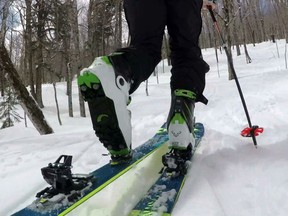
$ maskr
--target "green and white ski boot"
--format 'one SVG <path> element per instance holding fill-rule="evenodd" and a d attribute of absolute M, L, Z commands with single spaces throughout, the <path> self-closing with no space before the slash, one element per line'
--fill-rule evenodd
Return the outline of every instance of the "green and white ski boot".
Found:
<path fill-rule="evenodd" d="M 186 174 L 187 170 L 186 162 L 190 160 L 192 156 L 192 150 L 195 144 L 194 129 L 194 114 L 195 100 L 196 96 L 194 92 L 186 90 L 178 89 L 172 93 L 171 105 L 169 114 L 167 122 L 167 126 L 169 139 L 169 147 L 171 150 L 167 154 L 163 155 L 162 160 L 167 172 L 178 174 Z"/>
<path fill-rule="evenodd" d="M 130 80 L 126 71 L 126 74 L 121 74 L 121 71 L 112 64 L 113 60 L 120 62 L 119 57 L 115 56 L 104 56 L 95 59 L 91 66 L 82 70 L 78 79 L 78 85 L 80 88 L 84 100 L 88 102 L 93 128 L 100 141 L 109 150 L 111 157 L 111 164 L 114 165 L 128 161 L 132 158 L 131 147 L 131 136 L 132 138 L 131 129 L 131 116 L 130 111 L 126 108 L 130 100 L 129 96 Z"/>

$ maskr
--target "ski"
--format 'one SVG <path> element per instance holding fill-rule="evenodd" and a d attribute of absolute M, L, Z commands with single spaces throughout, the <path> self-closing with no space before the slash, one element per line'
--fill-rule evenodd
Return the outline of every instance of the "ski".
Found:
<path fill-rule="evenodd" d="M 133 157 L 129 162 L 116 165 L 111 165 L 110 162 L 87 175 L 75 175 L 71 173 L 72 156 L 63 155 L 58 158 L 55 163 L 49 165 L 41 170 L 44 178 L 49 184 L 54 186 L 54 188 L 48 187 L 36 194 L 37 199 L 32 204 L 13 214 L 13 216 L 52 216 L 56 215 L 63 216 L 67 214 L 93 196 L 118 178 L 124 174 L 134 166 L 142 161 L 166 143 L 168 139 L 166 125 L 164 124 L 151 139 L 133 150 Z M 50 182 L 49 177 L 57 175 L 57 182 L 60 193 L 53 191 L 55 187 L 55 182 Z M 73 191 L 70 191 L 65 189 L 73 186 Z M 75 191 L 74 187 L 80 189 Z M 55 192 L 54 196 L 50 195 Z"/>
<path fill-rule="evenodd" d="M 128 216 L 150 216 L 154 215 L 161 216 L 172 216 L 172 211 L 177 201 L 182 189 L 186 179 L 187 174 L 183 175 L 174 176 L 169 173 L 164 170 L 161 174 L 158 179 L 151 187 L 145 196 L 138 203 L 133 209 Z M 196 150 L 199 145 L 201 140 L 204 135 L 204 126 L 200 122 L 195 124 L 194 132 L 196 140 L 195 143 L 195 148 L 193 149 L 192 156 L 191 161 Z M 192 162 L 190 161 L 187 163 L 189 164 Z"/>

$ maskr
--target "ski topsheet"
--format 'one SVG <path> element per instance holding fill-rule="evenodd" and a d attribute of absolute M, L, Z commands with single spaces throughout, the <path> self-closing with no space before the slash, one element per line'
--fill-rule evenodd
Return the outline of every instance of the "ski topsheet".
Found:
<path fill-rule="evenodd" d="M 138 203 L 131 212 L 128 216 L 146 216 L 150 215 L 165 216 L 172 216 L 172 211 L 176 203 L 186 179 L 187 175 L 180 175 L 176 177 L 172 177 L 165 171 L 160 175 L 158 179 L 154 184 L 149 190 L 143 199 L 138 202 Z M 194 133 L 195 133 L 196 143 L 195 141 L 196 148 L 193 149 L 193 156 L 201 140 L 204 135 L 204 126 L 200 123 L 196 123 Z M 191 160 L 194 157 L 192 156 Z"/>
<path fill-rule="evenodd" d="M 143 144 L 133 150 L 133 158 L 129 163 L 112 166 L 109 163 L 97 169 L 90 174 L 94 177 L 95 181 L 91 182 L 91 184 L 81 192 L 81 198 L 77 201 L 73 203 L 70 202 L 66 199 L 64 194 L 60 194 L 55 196 L 52 201 L 56 204 L 50 205 L 46 205 L 44 202 L 41 206 L 41 200 L 37 199 L 32 204 L 21 210 L 12 215 L 17 216 L 52 216 L 56 215 L 63 216 L 67 214 L 93 196 L 118 178 L 129 170 L 135 165 L 139 163 L 155 151 L 165 143 L 167 142 L 168 138 L 167 132 L 165 124 L 164 124 L 153 137 Z"/>

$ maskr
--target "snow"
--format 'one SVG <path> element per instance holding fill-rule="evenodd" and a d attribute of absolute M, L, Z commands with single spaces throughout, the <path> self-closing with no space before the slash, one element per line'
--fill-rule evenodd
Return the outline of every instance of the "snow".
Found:
<path fill-rule="evenodd" d="M 166 204 L 168 200 L 171 201 L 173 201 L 175 199 L 177 192 L 175 189 L 172 189 L 172 190 L 161 193 L 160 197 L 157 199 L 153 205 L 153 210 L 156 210 L 158 212 L 162 212 L 160 213 L 167 212 L 167 208 Z"/>
<path fill-rule="evenodd" d="M 226 57 L 224 53 L 220 54 L 219 73 L 218 77 L 217 66 L 213 49 L 203 50 L 204 59 L 210 64 L 211 69 L 207 76 L 205 95 L 209 100 L 208 106 L 201 104 L 196 105 L 196 120 L 204 124 L 206 133 L 201 146 L 195 155 L 183 190 L 174 211 L 173 216 L 193 215 L 204 216 L 210 215 L 217 216 L 268 216 L 272 215 L 286 216 L 288 211 L 288 100 L 288 71 L 285 67 L 284 53 L 285 49 L 285 40 L 278 40 L 280 59 L 278 55 L 276 45 L 270 42 L 258 44 L 254 47 L 249 44 L 248 49 L 253 62 L 247 65 L 244 54 L 238 57 L 234 54 L 234 63 L 250 114 L 252 123 L 265 128 L 264 133 L 257 138 L 258 148 L 254 147 L 250 138 L 244 138 L 239 135 L 241 130 L 248 125 L 234 81 L 228 81 Z M 31 203 L 35 198 L 36 193 L 45 188 L 47 184 L 42 177 L 40 169 L 57 159 L 60 154 L 73 154 L 73 173 L 88 173 L 109 161 L 109 157 L 101 155 L 107 152 L 94 135 L 89 114 L 87 118 L 80 117 L 79 112 L 77 86 L 73 82 L 74 115 L 73 119 L 68 117 L 67 99 L 65 87 L 65 83 L 57 83 L 58 98 L 63 126 L 58 123 L 54 98 L 53 86 L 48 84 L 43 86 L 44 114 L 55 133 L 50 135 L 40 136 L 31 123 L 25 129 L 24 122 L 19 123 L 15 127 L 6 129 L 0 131 L 0 215 L 5 216 L 13 213 Z M 161 157 L 155 157 L 140 165 L 95 196 L 98 204 L 84 210 L 83 215 L 108 215 L 125 216 L 129 210 L 145 192 L 153 182 L 161 165 Z M 169 68 L 166 64 L 164 69 L 167 73 L 162 73 L 162 62 L 158 65 L 159 75 L 159 85 L 155 77 L 149 78 L 149 92 L 150 96 L 146 96 L 144 82 L 132 97 L 132 102 L 129 106 L 132 112 L 133 143 L 135 147 L 150 138 L 166 119 L 170 104 L 170 94 L 169 85 L 170 77 Z"/>

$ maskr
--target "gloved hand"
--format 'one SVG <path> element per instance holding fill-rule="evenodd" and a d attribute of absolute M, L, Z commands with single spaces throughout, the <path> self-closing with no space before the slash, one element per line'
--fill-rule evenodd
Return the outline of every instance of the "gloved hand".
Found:
<path fill-rule="evenodd" d="M 215 9 L 216 8 L 216 4 L 217 0 L 203 0 L 203 9 L 208 9 L 208 7 L 212 7 L 212 9 Z"/>

